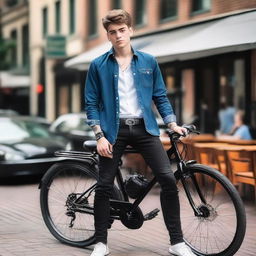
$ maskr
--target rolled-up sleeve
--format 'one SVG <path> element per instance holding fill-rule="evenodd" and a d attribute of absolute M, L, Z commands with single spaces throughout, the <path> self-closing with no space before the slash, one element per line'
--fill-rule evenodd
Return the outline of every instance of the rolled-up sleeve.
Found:
<path fill-rule="evenodd" d="M 88 71 L 86 80 L 85 85 L 85 109 L 87 116 L 87 121 L 88 125 L 92 126 L 96 125 L 100 125 L 99 110 L 100 93 L 99 88 L 98 78 L 96 66 L 94 62 L 92 62 Z"/>

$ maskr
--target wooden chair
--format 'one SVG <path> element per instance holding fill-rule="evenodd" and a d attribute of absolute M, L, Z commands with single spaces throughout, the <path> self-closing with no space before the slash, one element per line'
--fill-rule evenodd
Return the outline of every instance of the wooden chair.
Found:
<path fill-rule="evenodd" d="M 249 151 L 243 150 L 230 150 L 228 151 L 227 152 L 227 156 L 230 164 L 230 168 L 232 175 L 232 180 L 233 184 L 239 184 L 239 183 L 252 185 L 254 187 L 255 201 L 256 199 L 256 170 L 254 164 L 253 153 Z"/>
<path fill-rule="evenodd" d="M 218 167 L 218 170 L 231 180 L 232 180 L 232 179 L 231 175 L 229 171 L 227 158 L 226 151 L 221 149 L 216 148 L 215 150 L 215 154 Z"/>
<path fill-rule="evenodd" d="M 205 147 L 199 146 L 201 147 L 195 147 L 195 154 L 197 162 L 202 164 L 207 165 L 213 168 L 218 169 L 218 165 L 216 159 L 215 150 L 212 148 Z"/>

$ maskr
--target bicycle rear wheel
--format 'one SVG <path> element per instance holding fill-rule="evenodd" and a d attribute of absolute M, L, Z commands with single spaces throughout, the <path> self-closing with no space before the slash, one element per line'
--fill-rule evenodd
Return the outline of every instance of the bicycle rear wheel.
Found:
<path fill-rule="evenodd" d="M 40 202 L 42 215 L 45 223 L 52 235 L 60 241 L 73 246 L 84 247 L 91 245 L 95 242 L 95 237 L 93 209 L 94 202 L 95 188 L 98 178 L 98 173 L 85 163 L 82 163 L 70 161 L 54 164 L 47 172 L 43 178 L 41 183 Z M 115 186 L 112 195 L 113 199 L 120 199 L 120 192 Z M 114 221 L 110 220 L 110 224 Z"/>
<path fill-rule="evenodd" d="M 181 218 L 183 230 L 184 240 L 193 250 L 197 255 L 226 256 L 234 255 L 240 247 L 244 239 L 246 227 L 246 217 L 243 203 L 237 191 L 230 181 L 226 177 L 216 170 L 207 166 L 196 164 L 188 166 L 187 170 L 187 174 L 185 178 L 185 186 L 187 187 L 197 209 L 199 209 L 203 216 L 197 216 L 191 206 L 181 181 L 178 182 L 178 188 L 180 192 Z M 196 188 L 196 184 L 198 184 L 203 197 L 200 197 Z"/>

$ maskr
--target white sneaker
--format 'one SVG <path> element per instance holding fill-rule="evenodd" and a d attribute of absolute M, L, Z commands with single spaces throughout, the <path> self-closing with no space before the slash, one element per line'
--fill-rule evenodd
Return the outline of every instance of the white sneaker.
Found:
<path fill-rule="evenodd" d="M 196 256 L 187 245 L 183 242 L 176 244 L 169 247 L 169 252 L 174 255 L 179 256 Z"/>
<path fill-rule="evenodd" d="M 101 242 L 98 242 L 95 246 L 93 251 L 90 256 L 104 256 L 109 254 L 109 250 L 108 246 Z"/>

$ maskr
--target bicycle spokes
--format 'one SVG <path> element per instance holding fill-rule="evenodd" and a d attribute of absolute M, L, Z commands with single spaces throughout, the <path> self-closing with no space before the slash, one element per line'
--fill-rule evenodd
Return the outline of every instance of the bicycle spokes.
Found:
<path fill-rule="evenodd" d="M 185 190 L 180 182 L 178 186 L 180 192 L 181 216 L 185 241 L 197 252 L 203 253 L 199 255 L 210 255 L 219 253 L 226 250 L 231 244 L 237 232 L 237 212 L 232 197 L 225 187 L 216 178 L 206 174 L 194 171 L 191 176 L 188 176 L 185 181 Z M 188 193 L 191 200 L 188 200 Z"/>

